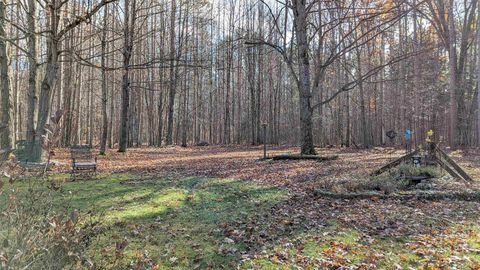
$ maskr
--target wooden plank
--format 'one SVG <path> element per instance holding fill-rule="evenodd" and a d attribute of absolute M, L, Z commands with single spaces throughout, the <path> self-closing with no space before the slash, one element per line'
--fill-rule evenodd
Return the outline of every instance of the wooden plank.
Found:
<path fill-rule="evenodd" d="M 314 160 L 321 161 L 334 160 L 338 159 L 338 156 L 334 155 L 335 156 L 327 156 L 307 155 L 279 155 L 277 156 L 273 156 L 272 159 L 275 160 Z"/>
<path fill-rule="evenodd" d="M 440 148 L 436 147 L 436 152 L 440 155 L 440 159 L 444 159 L 448 165 L 450 165 L 457 173 L 459 175 L 465 180 L 469 182 L 473 182 L 473 180 L 462 168 L 445 153 Z"/>
<path fill-rule="evenodd" d="M 441 159 L 439 158 L 436 159 L 437 164 L 438 164 L 449 173 L 452 177 L 466 181 L 465 180 L 465 179 L 449 166 Z"/>
<path fill-rule="evenodd" d="M 388 170 L 392 168 L 409 159 L 415 155 L 418 154 L 418 150 L 416 150 L 395 160 L 389 163 L 377 170 L 372 173 L 371 176 L 374 176 L 379 175 Z"/>

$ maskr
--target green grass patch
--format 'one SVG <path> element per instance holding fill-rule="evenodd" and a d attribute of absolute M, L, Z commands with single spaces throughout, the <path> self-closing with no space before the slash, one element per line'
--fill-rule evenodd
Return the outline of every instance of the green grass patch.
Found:
<path fill-rule="evenodd" d="M 246 245 L 225 238 L 223 225 L 245 220 L 254 215 L 269 212 L 273 205 L 288 198 L 288 192 L 279 188 L 255 185 L 249 182 L 226 179 L 191 177 L 172 179 L 124 174 L 104 174 L 94 180 L 70 182 L 65 182 L 57 192 L 53 192 L 55 209 L 79 210 L 83 217 L 90 213 L 101 222 L 99 230 L 90 238 L 86 253 L 97 268 L 134 269 L 134 261 L 149 260 L 160 269 L 208 269 L 235 268 L 239 262 L 242 269 L 328 269 L 343 266 L 354 266 L 375 265 L 381 269 L 391 269 L 395 264 L 405 268 L 416 268 L 428 265 L 448 265 L 448 259 L 466 257 L 469 261 L 457 262 L 458 269 L 468 269 L 480 265 L 480 256 L 474 251 L 480 249 L 480 227 L 476 224 L 456 224 L 432 234 L 407 237 L 395 237 L 367 236 L 357 228 L 347 227 L 339 220 L 330 217 L 323 225 L 309 231 L 296 230 L 285 236 L 265 244 L 265 248 L 246 261 L 230 250 L 245 251 Z M 68 179 L 68 175 L 56 175 L 48 180 L 29 178 L 19 179 L 12 185 L 5 184 L 4 191 L 13 189 L 18 190 L 18 201 L 33 187 L 48 190 L 52 180 L 61 181 Z M 116 243 L 127 240 L 128 244 L 123 255 L 115 260 Z M 0 211 L 8 199 L 5 191 L 0 197 Z M 266 224 L 257 223 L 260 227 Z"/>
<path fill-rule="evenodd" d="M 459 269 L 477 269 L 480 264 L 480 258 L 476 252 L 466 252 L 461 249 L 466 245 L 473 250 L 480 241 L 479 227 L 469 225 L 453 227 L 432 236 L 428 235 L 411 237 L 369 237 L 356 230 L 333 225 L 314 233 L 307 233 L 293 237 L 290 245 L 284 245 L 288 240 L 280 241 L 282 245 L 277 245 L 265 251 L 263 255 L 250 260 L 244 261 L 241 265 L 241 269 L 332 269 L 343 266 L 356 266 L 361 268 L 370 265 L 374 265 L 380 269 L 395 269 L 399 266 L 405 269 L 410 268 L 430 269 L 434 266 L 443 267 L 455 266 Z M 460 258 L 469 258 L 464 260 Z"/>
<path fill-rule="evenodd" d="M 91 212 L 101 220 L 101 230 L 92 238 L 86 252 L 96 265 L 109 268 L 127 268 L 141 254 L 148 254 L 148 258 L 163 269 L 173 269 L 216 268 L 227 267 L 238 258 L 232 254 L 222 254 L 218 249 L 223 245 L 242 251 L 242 246 L 235 243 L 225 244 L 221 224 L 242 218 L 249 214 L 268 210 L 271 206 L 287 197 L 287 191 L 276 188 L 256 185 L 248 182 L 235 180 L 192 177 L 177 179 L 167 179 L 152 177 L 142 177 L 125 174 L 117 175 L 100 175 L 97 179 L 64 183 L 60 191 L 54 193 L 54 203 L 58 208 L 79 209 L 81 213 Z M 47 189 L 52 178 L 47 181 L 27 178 L 17 181 L 12 187 L 21 191 L 26 191 L 33 185 Z M 115 262 L 115 242 L 128 241 L 123 257 Z M 60 181 L 67 176 L 57 174 L 53 179 Z M 0 202 L 6 202 L 5 194 L 0 196 Z M 9 184 L 4 189 L 12 189 Z"/>

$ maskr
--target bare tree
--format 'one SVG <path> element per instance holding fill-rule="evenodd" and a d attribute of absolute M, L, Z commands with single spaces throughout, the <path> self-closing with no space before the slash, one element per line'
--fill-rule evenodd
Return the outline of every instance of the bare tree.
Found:
<path fill-rule="evenodd" d="M 480 46 L 480 27 L 477 27 L 477 33 L 476 37 L 477 47 L 477 56 L 476 61 L 477 61 L 476 65 L 477 71 L 477 101 L 476 99 L 477 105 L 477 124 L 476 122 L 477 128 L 477 146 L 480 146 L 480 92 L 480 54 L 478 50 L 479 50 Z M 477 26 L 480 25 L 480 7 L 478 8 L 477 21 Z"/>
<path fill-rule="evenodd" d="M 106 60 L 107 38 L 107 29 L 108 15 L 108 8 L 104 8 L 103 17 L 103 23 L 101 41 L 101 77 L 102 99 L 102 131 L 100 143 L 100 154 L 104 155 L 106 151 L 108 132 L 108 115 L 107 111 L 108 95 L 107 83 L 106 72 Z"/>
<path fill-rule="evenodd" d="M 177 69 L 175 68 L 176 48 L 175 43 L 176 35 L 175 37 L 176 19 L 176 0 L 171 0 L 171 10 L 170 33 L 170 66 L 169 70 L 170 74 L 170 86 L 168 98 L 168 114 L 167 131 L 166 144 L 170 146 L 173 142 L 173 124 L 174 110 L 176 90 L 177 73 Z"/>
<path fill-rule="evenodd" d="M 60 16 L 62 7 L 69 1 L 51 0 L 45 5 L 46 19 L 46 27 L 47 31 L 46 42 L 46 63 L 45 72 L 41 82 L 38 109 L 38 113 L 36 131 L 35 133 L 36 141 L 41 141 L 42 137 L 45 133 L 45 127 L 49 118 L 49 114 L 51 106 L 51 99 L 57 80 L 59 65 L 59 51 L 62 39 L 66 33 L 73 30 L 81 24 L 88 21 L 105 5 L 116 0 L 103 0 L 89 10 L 84 14 L 78 17 L 69 23 L 62 27 L 60 24 Z"/>
<path fill-rule="evenodd" d="M 26 139 L 31 142 L 33 142 L 35 137 L 35 128 L 34 123 L 36 103 L 37 81 L 37 35 L 35 34 L 36 30 L 36 5 L 37 5 L 35 0 L 29 0 L 28 3 L 27 24 L 28 24 L 27 32 L 28 42 L 28 54 L 29 72 L 28 81 L 27 104 L 27 126 L 26 130 L 27 134 Z"/>
<path fill-rule="evenodd" d="M 6 33 L 6 20 L 7 22 L 6 13 L 6 0 L 0 0 L 0 78 L 1 86 L 0 84 L 1 92 L 0 90 L 1 104 L 0 102 L 2 108 L 0 112 L 1 113 L 0 122 L 1 124 L 7 127 L 1 130 L 0 131 L 0 148 L 5 149 L 12 148 L 13 131 L 12 112 L 12 94 L 11 81 L 9 69 L 9 62 L 7 42 L 5 41 Z"/>
<path fill-rule="evenodd" d="M 464 3 L 463 10 L 464 17 L 462 20 L 460 37 L 458 37 L 455 13 L 455 5 L 457 2 L 453 0 L 446 1 L 440 0 L 427 1 L 430 14 L 426 16 L 434 25 L 442 42 L 447 49 L 448 53 L 450 108 L 450 112 L 449 141 L 451 146 L 459 145 L 465 145 L 467 141 L 467 128 L 465 98 L 465 83 L 464 79 L 469 40 L 473 27 L 478 0 L 466 1 Z"/>
<path fill-rule="evenodd" d="M 130 0 L 101 11 L 102 6 L 115 0 L 72 1 L 50 0 L 19 0 L 18 5 L 7 6 L 6 18 L 2 21 L 4 29 L 3 44 L 15 49 L 4 51 L 0 76 L 12 74 L 13 120 L 11 133 L 27 130 L 27 140 L 40 142 L 51 110 L 65 109 L 61 145 L 66 146 L 84 142 L 100 146 L 101 153 L 117 144 L 120 151 L 146 142 L 150 145 L 174 144 L 191 145 L 204 140 L 214 144 L 248 143 L 257 144 L 262 141 L 261 121 L 268 122 L 269 141 L 273 143 L 300 144 L 303 154 L 315 154 L 314 146 L 337 145 L 364 147 L 385 144 L 385 130 L 395 130 L 398 134 L 408 127 L 415 131 L 414 140 L 421 142 L 427 129 L 433 128 L 439 137 L 453 138 L 452 145 L 474 145 L 480 136 L 478 110 L 480 104 L 477 84 L 479 40 L 477 29 L 478 1 L 409 0 L 323 1 L 317 0 L 255 1 L 224 1 Z"/>
<path fill-rule="evenodd" d="M 129 129 L 128 125 L 129 121 L 130 92 L 131 88 L 130 75 L 132 53 L 133 51 L 133 41 L 135 28 L 136 12 L 136 0 L 126 0 L 124 3 L 124 35 L 123 58 L 122 92 L 122 95 L 120 125 L 119 152 L 126 152 L 128 143 Z"/>

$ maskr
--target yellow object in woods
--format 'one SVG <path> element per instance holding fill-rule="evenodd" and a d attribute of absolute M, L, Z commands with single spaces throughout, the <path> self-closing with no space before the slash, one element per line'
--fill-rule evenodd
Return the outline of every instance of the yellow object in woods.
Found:
<path fill-rule="evenodd" d="M 432 142 L 433 132 L 433 130 L 429 130 L 427 133 L 426 143 L 427 142 Z"/>

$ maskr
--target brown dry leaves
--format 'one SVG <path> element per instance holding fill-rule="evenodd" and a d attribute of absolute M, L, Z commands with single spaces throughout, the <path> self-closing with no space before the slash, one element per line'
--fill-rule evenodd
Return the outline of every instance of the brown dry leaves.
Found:
<path fill-rule="evenodd" d="M 313 259 L 302 255 L 303 243 L 295 240 L 298 232 L 318 232 L 332 226 L 339 226 L 339 229 L 354 230 L 360 233 L 360 241 L 365 243 L 357 248 L 365 249 L 379 239 L 386 238 L 398 239 L 407 238 L 412 240 L 403 247 L 440 267 L 454 263 L 457 257 L 442 257 L 434 252 L 430 254 L 428 250 L 434 245 L 450 248 L 453 254 L 460 254 L 469 248 L 464 239 L 468 238 L 469 232 L 448 232 L 455 226 L 477 226 L 480 219 L 480 203 L 451 200 L 426 201 L 418 199 L 382 199 L 375 197 L 368 199 L 336 199 L 316 196 L 309 191 L 326 183 L 345 182 L 366 179 L 370 172 L 391 160 L 402 155 L 404 151 L 391 149 L 377 149 L 360 151 L 343 149 L 320 149 L 319 155 L 339 155 L 339 160 L 322 162 L 312 161 L 258 161 L 262 154 L 262 147 L 211 147 L 182 148 L 178 147 L 129 149 L 126 154 L 110 151 L 106 157 L 99 157 L 99 172 L 116 173 L 129 173 L 159 177 L 202 176 L 239 179 L 287 188 L 293 194 L 288 200 L 278 203 L 267 213 L 254 213 L 247 218 L 220 225 L 225 238 L 236 243 L 241 243 L 248 249 L 242 254 L 236 254 L 243 258 L 253 258 L 266 255 L 272 263 L 279 264 L 286 261 L 304 267 L 311 263 Z M 452 152 L 452 156 L 475 179 L 480 179 L 480 152 Z M 324 267 L 334 267 L 348 264 L 340 254 L 352 251 L 341 243 L 331 243 L 331 248 L 323 252 L 324 261 L 315 263 Z M 298 255 L 289 258 L 287 253 L 277 252 L 273 254 L 258 255 L 265 246 L 279 246 L 295 247 Z M 59 150 L 56 157 L 62 166 L 57 166 L 58 171 L 68 171 L 70 162 L 67 151 Z M 362 266 L 375 265 L 375 261 L 386 256 L 379 251 L 371 250 Z M 276 147 L 269 151 L 269 155 L 291 152 L 295 153 L 297 149 L 286 147 Z M 469 189 L 479 190 L 478 182 Z"/>
<path fill-rule="evenodd" d="M 287 187 L 291 190 L 299 192 L 318 187 L 319 182 L 338 181 L 349 181 L 364 178 L 373 170 L 393 159 L 402 155 L 404 151 L 384 148 L 378 148 L 370 150 L 333 149 L 319 149 L 319 155 L 339 155 L 339 159 L 334 161 L 319 162 L 310 160 L 300 161 L 258 161 L 263 154 L 262 147 L 239 147 L 233 146 L 227 147 L 212 146 L 208 147 L 193 147 L 187 148 L 175 147 L 153 148 L 138 148 L 128 149 L 128 153 L 119 153 L 113 150 L 109 151 L 107 156 L 99 156 L 99 171 L 111 173 L 124 172 L 144 175 L 149 174 L 154 174 L 158 176 L 203 176 L 251 180 L 259 183 Z M 480 179 L 480 153 L 470 151 L 465 157 L 461 152 L 453 152 L 453 157 L 460 163 L 473 178 Z M 70 169 L 70 162 L 68 150 L 61 149 L 56 151 L 56 158 L 60 165 L 55 170 L 66 172 Z M 273 147 L 268 151 L 269 156 L 284 153 L 296 153 L 299 149 L 290 147 Z"/>

